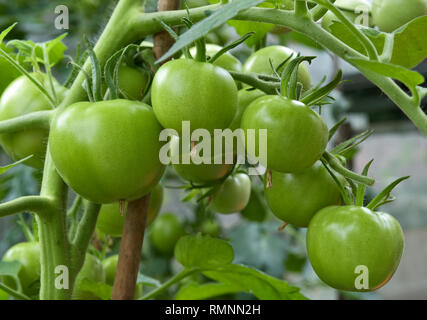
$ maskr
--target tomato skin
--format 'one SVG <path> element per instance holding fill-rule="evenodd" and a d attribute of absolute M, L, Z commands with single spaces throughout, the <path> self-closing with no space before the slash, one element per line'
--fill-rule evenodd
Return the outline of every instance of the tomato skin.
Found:
<path fill-rule="evenodd" d="M 272 170 L 287 173 L 302 171 L 312 166 L 321 156 L 325 150 L 328 140 L 328 129 L 322 118 L 314 111 L 302 103 L 278 96 L 272 96 L 270 95 L 261 97 L 251 103 L 244 113 L 242 119 L 241 125 L 247 136 L 246 142 L 246 146 L 253 144 L 257 147 L 255 149 L 257 153 L 259 149 L 259 129 L 267 129 L 267 163 L 260 164 Z M 247 133 L 248 129 L 256 129 L 255 142 Z"/>
<path fill-rule="evenodd" d="M 171 213 L 166 213 L 159 216 L 153 223 L 151 227 L 150 234 L 150 239 L 152 244 L 156 251 L 162 255 L 169 256 L 173 254 L 174 249 L 177 242 L 185 233 L 184 227 L 181 221 L 175 214 Z"/>
<path fill-rule="evenodd" d="M 112 203 L 121 200 L 130 201 L 141 197 L 150 191 L 159 181 L 164 171 L 164 167 L 159 160 L 159 154 L 162 144 L 159 140 L 159 135 L 162 129 L 149 106 L 139 102 L 124 100 L 110 100 L 95 103 L 83 102 L 76 103 L 66 108 L 53 119 L 50 134 L 50 152 L 55 165 L 59 173 L 68 185 L 84 198 L 96 203 Z"/>
<path fill-rule="evenodd" d="M 404 246 L 404 238 L 402 230 L 397 220 L 387 213 L 374 212 L 366 208 L 354 206 L 332 206 L 323 209 L 316 213 L 309 225 L 307 235 L 307 245 L 308 255 L 312 265 L 319 278 L 331 287 L 341 290 L 352 291 L 373 291 L 385 285 L 390 279 L 398 267 Z M 356 277 L 360 274 L 355 272 L 356 266 L 367 266 L 369 273 L 369 289 L 356 289 L 355 284 Z"/>
<path fill-rule="evenodd" d="M 72 295 L 72 299 L 77 300 L 99 300 L 99 298 L 90 292 L 84 291 L 81 287 L 84 279 L 87 279 L 93 282 L 105 283 L 106 277 L 103 267 L 100 260 L 91 254 L 87 253 L 83 266 L 76 278 Z"/>
<path fill-rule="evenodd" d="M 279 46 L 274 46 L 266 47 L 257 51 L 251 55 L 243 65 L 243 71 L 261 74 L 273 75 L 273 69 L 272 71 L 269 59 L 271 59 L 273 66 L 276 68 L 285 60 L 292 54 L 294 59 L 296 57 L 296 53 L 292 50 L 284 46 Z M 311 86 L 311 81 L 309 73 L 306 65 L 303 62 L 298 69 L 298 81 L 302 83 L 304 90 L 308 90 Z M 279 70 L 279 74 L 286 65 L 286 64 Z"/>
<path fill-rule="evenodd" d="M 224 68 L 225 70 L 232 71 L 241 72 L 242 70 L 242 64 L 238 59 L 228 52 L 226 52 L 213 63 L 215 65 Z M 222 49 L 222 47 L 218 45 L 212 44 L 206 44 L 206 55 L 212 58 L 214 55 Z M 194 47 L 190 49 L 191 56 L 195 57 L 197 52 L 197 51 L 196 47 Z"/>
<path fill-rule="evenodd" d="M 215 154 L 212 146 L 211 155 L 211 164 L 200 163 L 202 164 L 196 164 L 190 159 L 190 163 L 186 164 L 182 163 L 182 145 L 180 142 L 180 138 L 173 136 L 171 143 L 171 158 L 179 157 L 179 164 L 173 164 L 173 167 L 178 175 L 183 179 L 194 183 L 201 184 L 208 184 L 219 180 L 226 176 L 233 168 L 234 164 L 226 164 L 224 157 L 221 164 L 214 164 Z"/>
<path fill-rule="evenodd" d="M 51 109 L 49 101 L 26 76 L 20 76 L 11 83 L 4 91 L 0 101 L 0 120 L 7 120 L 33 112 L 47 110 Z M 24 162 L 25 164 L 37 168 L 42 168 L 43 166 L 47 144 L 48 130 L 44 129 L 29 129 L 14 133 L 9 133 L 0 135 L 0 142 L 5 151 L 12 159 L 16 161 L 33 154 L 33 157 Z M 55 79 L 54 84 L 57 95 L 60 101 L 62 99 L 66 91 L 65 87 L 60 86 Z M 35 74 L 31 74 L 46 84 L 47 79 L 47 75 Z"/>
<path fill-rule="evenodd" d="M 119 68 L 118 78 L 118 82 L 120 91 L 124 93 L 126 98 L 139 101 L 142 100 L 146 91 L 149 79 L 148 75 L 143 73 L 141 70 L 124 65 Z"/>
<path fill-rule="evenodd" d="M 221 227 L 217 220 L 211 219 L 203 221 L 203 222 L 200 227 L 202 234 L 211 236 L 212 237 L 218 237 L 221 231 Z"/>
<path fill-rule="evenodd" d="M 224 69 L 208 63 L 204 63 L 189 59 L 176 59 L 168 62 L 161 67 L 156 74 L 153 80 L 152 87 L 152 103 L 154 112 L 157 118 L 163 127 L 174 129 L 181 135 L 182 121 L 190 121 L 191 130 L 195 130 L 201 128 L 209 130 L 212 133 L 214 129 L 225 129 L 230 125 L 235 115 L 237 108 L 237 87 L 231 75 Z"/>
<path fill-rule="evenodd" d="M 335 6 L 344 8 L 354 10 L 354 12 L 342 11 L 346 17 L 350 19 L 354 23 L 357 17 L 362 14 L 359 10 L 363 9 L 364 10 L 370 10 L 371 6 L 369 2 L 365 0 L 337 0 L 334 4 Z M 329 30 L 331 25 L 332 25 L 333 21 L 340 21 L 332 12 L 328 11 L 323 18 L 321 24 L 323 28 Z"/>
<path fill-rule="evenodd" d="M 120 207 L 119 203 L 115 203 L 111 204 L 106 204 L 102 206 L 99 215 L 96 226 L 97 232 L 115 237 L 121 237 L 123 232 L 123 228 L 125 219 L 125 214 L 122 216 L 120 213 Z M 147 226 L 150 225 L 157 215 L 160 210 L 163 200 L 163 187 L 159 184 L 153 188 L 151 192 L 147 218 Z M 125 209 L 127 209 L 127 203 Z"/>
<path fill-rule="evenodd" d="M 9 262 L 14 261 L 19 261 L 22 266 L 18 274 L 18 278 L 21 284 L 22 290 L 24 294 L 30 297 L 38 296 L 39 292 L 40 284 L 41 267 L 40 262 L 40 248 L 38 242 L 23 242 L 15 245 L 8 249 L 1 260 Z M 12 277 L 7 276 L 3 276 L 3 280 L 4 284 L 16 290 L 17 288 L 15 281 Z"/>
<path fill-rule="evenodd" d="M 244 218 L 250 221 L 258 222 L 262 222 L 267 218 L 268 214 L 267 204 L 265 202 L 265 197 L 258 193 L 258 189 L 256 185 L 252 185 L 251 193 L 249 201 L 247 205 L 240 213 Z"/>
<path fill-rule="evenodd" d="M 413 19 L 427 14 L 427 2 L 424 0 L 413 0 L 409 1 L 405 0 L 374 0 L 372 4 L 372 14 L 373 22 L 381 31 L 388 32 L 392 32 Z"/>
<path fill-rule="evenodd" d="M 256 89 L 257 90 L 251 90 L 243 89 L 238 91 L 238 105 L 236 114 L 230 126 L 230 129 L 234 130 L 241 127 L 241 121 L 243 114 L 248 106 L 254 101 L 258 98 L 265 95 L 265 93 L 260 90 Z"/>
<path fill-rule="evenodd" d="M 238 212 L 244 209 L 246 206 L 248 204 L 251 192 L 251 181 L 248 175 L 241 173 L 239 173 L 228 177 L 217 189 L 213 197 L 211 204 L 213 210 L 220 213 L 227 214 Z"/>
<path fill-rule="evenodd" d="M 316 212 L 328 206 L 341 204 L 341 194 L 339 189 L 333 178 L 319 160 L 313 166 L 299 173 L 283 173 L 272 171 L 272 187 L 266 188 L 267 180 L 265 177 L 265 185 L 264 189 L 265 197 L 270 208 L 276 217 L 284 221 L 297 227 L 308 227 L 310 221 Z"/>

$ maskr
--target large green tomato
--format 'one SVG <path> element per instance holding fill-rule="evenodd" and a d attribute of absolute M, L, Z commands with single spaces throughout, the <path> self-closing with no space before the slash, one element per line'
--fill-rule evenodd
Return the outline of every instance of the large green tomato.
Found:
<path fill-rule="evenodd" d="M 201 184 L 206 184 L 220 180 L 224 177 L 233 169 L 234 165 L 225 163 L 225 159 L 222 154 L 218 155 L 222 158 L 221 164 L 214 164 L 215 155 L 214 150 L 214 145 L 212 142 L 211 159 L 211 163 L 209 164 L 202 163 L 200 164 L 194 164 L 190 157 L 190 163 L 184 164 L 182 160 L 182 146 L 180 142 L 180 138 L 173 136 L 171 143 L 171 156 L 174 160 L 174 158 L 179 159 L 179 164 L 173 164 L 173 166 L 178 175 L 185 180 L 190 181 L 194 183 Z M 191 154 L 191 150 L 187 152 Z"/>
<path fill-rule="evenodd" d="M 247 60 L 243 66 L 243 71 L 261 74 L 273 75 L 273 71 L 270 64 L 270 59 L 275 69 L 292 54 L 294 59 L 296 57 L 296 53 L 292 50 L 286 47 L 282 46 L 270 46 L 259 50 L 251 55 Z M 304 90 L 308 90 L 311 86 L 311 82 L 309 73 L 306 65 L 304 63 L 299 65 L 298 72 L 298 81 L 302 83 Z M 279 70 L 279 74 L 283 69 L 286 65 L 286 64 Z"/>
<path fill-rule="evenodd" d="M 12 82 L 3 93 L 0 102 L 0 120 L 7 120 L 37 111 L 48 110 L 51 108 L 48 100 L 30 80 L 25 76 L 21 76 Z M 42 168 L 43 166 L 47 144 L 48 130 L 44 129 L 29 129 L 13 133 L 9 133 L 0 135 L 0 143 L 8 155 L 15 160 L 19 160 L 33 154 L 33 157 L 26 161 L 26 164 L 36 168 Z M 54 84 L 57 95 L 60 101 L 65 93 L 66 89 L 54 80 Z M 35 77 L 47 87 L 47 76 L 40 74 L 31 74 Z"/>
<path fill-rule="evenodd" d="M 159 216 L 153 223 L 151 227 L 150 234 L 150 239 L 152 244 L 156 251 L 163 255 L 168 256 L 172 255 L 177 242 L 185 233 L 184 227 L 182 223 L 178 217 L 174 214 L 170 213 L 166 213 Z"/>
<path fill-rule="evenodd" d="M 220 56 L 213 64 L 223 68 L 229 71 L 233 71 L 240 72 L 242 71 L 242 63 L 235 57 L 229 53 L 227 52 Z M 222 47 L 214 44 L 206 44 L 206 54 L 211 57 L 213 57 L 216 53 L 222 49 Z M 190 49 L 191 56 L 195 57 L 197 51 L 196 47 L 194 47 Z"/>
<path fill-rule="evenodd" d="M 234 119 L 230 126 L 231 129 L 234 130 L 240 127 L 243 114 L 246 109 L 253 101 L 262 96 L 266 94 L 258 89 L 254 90 L 243 89 L 238 92 L 238 106 L 236 114 Z"/>
<path fill-rule="evenodd" d="M 118 80 L 119 88 L 124 95 L 126 99 L 135 100 L 142 100 L 146 91 L 149 79 L 148 75 L 142 72 L 141 70 L 124 65 L 119 67 Z"/>
<path fill-rule="evenodd" d="M 347 11 L 341 10 L 347 18 L 354 23 L 357 17 L 365 12 L 369 12 L 371 7 L 370 3 L 366 0 L 338 0 L 333 4 L 339 8 L 343 8 L 354 11 L 352 12 Z M 340 21 L 332 12 L 328 11 L 322 20 L 321 24 L 323 28 L 328 29 L 332 25 L 333 21 Z"/>
<path fill-rule="evenodd" d="M 307 227 L 313 215 L 321 209 L 328 206 L 341 204 L 341 194 L 337 185 L 332 177 L 319 160 L 313 166 L 299 173 L 283 173 L 272 171 L 272 186 L 264 189 L 265 196 L 268 204 L 273 213 L 280 219 L 288 223 L 298 227 Z M 265 179 L 266 186 L 267 179 Z"/>
<path fill-rule="evenodd" d="M 55 116 L 52 122 L 50 134 L 50 152 L 55 165 L 59 173 L 68 185 L 84 198 L 97 203 L 111 203 L 123 200 L 129 201 L 137 199 L 149 192 L 158 182 L 164 172 L 164 168 L 159 159 L 159 154 L 162 144 L 159 140 L 159 136 L 162 129 L 150 107 L 143 103 L 126 100 L 112 100 L 92 103 L 86 102 L 76 103 L 66 108 Z"/>
<path fill-rule="evenodd" d="M 241 173 L 235 174 L 237 175 L 227 177 L 227 178 L 217 189 L 213 196 L 211 204 L 213 210 L 220 213 L 227 214 L 238 212 L 245 208 L 249 201 L 251 190 L 251 181 L 248 175 Z"/>
<path fill-rule="evenodd" d="M 77 276 L 75 281 L 73 294 L 71 299 L 78 300 L 99 300 L 99 298 L 92 293 L 84 290 L 82 287 L 84 279 L 90 280 L 92 282 L 105 283 L 106 279 L 105 273 L 102 265 L 99 259 L 92 255 L 87 253 L 86 256 L 85 261 L 81 270 Z"/>
<path fill-rule="evenodd" d="M 166 128 L 174 129 L 181 135 L 182 121 L 190 121 L 191 129 L 194 130 L 202 128 L 207 130 L 212 133 L 214 129 L 224 129 L 229 127 L 235 115 L 237 108 L 237 87 L 231 75 L 223 68 L 207 63 L 198 62 L 191 59 L 176 59 L 168 62 L 161 67 L 156 74 L 153 80 L 152 89 L 152 102 L 154 113 L 161 124 Z"/>
<path fill-rule="evenodd" d="M 404 245 L 404 238 L 402 230 L 397 220 L 387 213 L 374 212 L 366 208 L 353 206 L 332 206 L 323 209 L 316 213 L 309 225 L 307 235 L 307 244 L 308 256 L 318 277 L 331 287 L 341 290 L 352 291 L 372 291 L 384 286 L 391 278 L 399 264 Z"/>
<path fill-rule="evenodd" d="M 271 95 L 261 97 L 251 103 L 244 113 L 242 119 L 241 125 L 246 134 L 246 146 L 254 145 L 256 153 L 260 150 L 259 145 L 259 129 L 267 129 L 267 162 L 260 164 L 269 169 L 285 173 L 290 173 L 302 171 L 312 166 L 321 156 L 325 150 L 328 140 L 328 129 L 322 118 L 314 111 L 302 103 L 278 96 L 272 96 Z M 255 135 L 247 135 L 248 129 L 255 129 Z M 247 148 L 248 154 L 254 158 L 256 154 L 250 154 L 250 149 Z"/>
<path fill-rule="evenodd" d="M 372 4 L 372 13 L 373 23 L 382 31 L 387 32 L 391 32 L 412 20 L 420 16 L 427 14 L 427 0 L 374 0 Z"/>
<path fill-rule="evenodd" d="M 23 293 L 31 298 L 39 295 L 41 267 L 40 262 L 40 248 L 38 242 L 23 242 L 15 245 L 6 251 L 2 259 L 2 260 L 7 262 L 16 261 L 20 262 L 22 266 L 18 274 L 18 278 L 20 282 Z M 16 282 L 11 276 L 3 276 L 3 280 L 4 284 L 16 290 L 18 289 Z"/>
<path fill-rule="evenodd" d="M 115 203 L 111 204 L 106 204 L 102 206 L 99 215 L 96 226 L 97 232 L 108 235 L 116 237 L 121 237 L 122 235 L 125 218 L 125 215 L 122 216 L 120 213 L 120 207 L 119 203 Z M 163 198 L 163 187 L 159 184 L 152 189 L 150 199 L 147 218 L 147 225 L 151 224 L 151 223 L 155 218 L 160 210 L 162 204 Z M 127 207 L 127 203 L 125 209 L 125 211 Z"/>

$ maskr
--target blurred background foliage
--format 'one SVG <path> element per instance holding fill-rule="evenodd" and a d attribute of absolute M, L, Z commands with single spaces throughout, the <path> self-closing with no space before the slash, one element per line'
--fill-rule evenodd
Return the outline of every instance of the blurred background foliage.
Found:
<path fill-rule="evenodd" d="M 341 293 L 323 285 L 312 270 L 305 251 L 305 229 L 298 230 L 289 226 L 282 232 L 277 231 L 280 223 L 263 204 L 256 206 L 254 210 L 264 210 L 265 220 L 252 222 L 248 213 L 242 214 L 222 215 L 210 213 L 210 217 L 220 224 L 219 236 L 230 241 L 235 251 L 235 262 L 249 265 L 278 278 L 287 279 L 292 285 L 301 286 L 303 294 L 313 299 L 427 298 L 427 277 L 425 265 L 427 261 L 427 246 L 422 244 L 427 238 L 427 201 L 425 195 L 427 191 L 427 143 L 425 138 L 419 134 L 401 112 L 376 88 L 346 63 L 324 51 L 315 42 L 300 34 L 265 24 L 246 24 L 232 21 L 207 35 L 208 42 L 224 45 L 255 28 L 257 36 L 250 42 L 233 49 L 232 53 L 243 62 L 258 47 L 263 45 L 280 44 L 290 46 L 305 55 L 314 55 L 318 57 L 309 68 L 315 83 L 325 75 L 331 78 L 339 68 L 344 70 L 347 81 L 334 93 L 335 103 L 326 109 L 323 115 L 330 125 L 345 115 L 349 122 L 339 133 L 339 139 L 345 139 L 368 128 L 376 129 L 374 135 L 362 145 L 351 163 L 358 172 L 371 158 L 375 158 L 372 172 L 378 182 L 373 191 L 378 192 L 394 178 L 410 174 L 412 178 L 403 184 L 394 192 L 397 198 L 396 202 L 383 208 L 398 218 L 405 228 L 406 248 L 401 267 L 390 284 L 377 293 L 355 294 Z M 0 30 L 4 29 L 15 22 L 19 22 L 6 39 L 24 39 L 39 42 L 51 40 L 64 32 L 54 28 L 55 6 L 62 5 L 68 6 L 70 22 L 68 34 L 64 41 L 68 48 L 66 54 L 74 57 L 76 47 L 85 34 L 94 42 L 100 34 L 114 7 L 116 0 L 79 0 L 74 1 L 52 0 L 0 0 Z M 4 201 L 24 195 L 37 194 L 40 186 L 41 172 L 20 164 L 0 177 L 0 198 Z M 197 205 L 194 201 L 182 202 L 183 192 L 175 189 L 166 189 L 164 202 L 161 212 L 175 212 L 184 221 L 188 233 L 203 232 L 198 217 Z M 175 260 L 156 253 L 147 236 L 144 243 L 142 269 L 144 274 L 162 281 L 170 277 L 180 266 Z M 11 217 L 0 220 L 0 256 L 13 244 L 23 240 L 24 235 L 18 222 L 23 218 Z M 63 82 L 71 70 L 67 65 L 67 58 L 54 68 L 54 75 Z M 169 168 L 163 180 L 164 185 L 180 183 L 173 170 Z M 107 254 L 118 252 L 119 239 L 108 239 L 110 245 Z M 157 0 L 147 0 L 145 12 L 156 11 Z M 255 297 L 248 294 L 237 294 L 221 297 L 229 299 L 243 298 L 250 299 Z M 194 281 L 206 281 L 202 276 L 185 280 L 182 287 Z M 179 288 L 174 287 L 161 298 L 172 298 Z M 209 2 L 204 0 L 191 0 L 189 6 L 203 5 Z M 0 164 L 10 163 L 10 159 L 1 151 Z M 422 74 L 427 75 L 427 66 L 424 62 L 417 68 Z M 32 217 L 28 214 L 22 215 L 30 226 Z M 90 251 L 99 255 L 94 245 Z M 75 196 L 70 191 L 70 200 Z"/>

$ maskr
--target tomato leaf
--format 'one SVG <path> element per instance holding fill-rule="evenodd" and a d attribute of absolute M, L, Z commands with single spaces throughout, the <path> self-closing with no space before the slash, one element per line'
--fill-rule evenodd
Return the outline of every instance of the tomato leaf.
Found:
<path fill-rule="evenodd" d="M 245 40 L 246 46 L 253 47 L 259 43 L 265 36 L 268 32 L 272 30 L 275 26 L 272 24 L 258 22 L 244 21 L 232 20 L 227 22 L 227 24 L 233 27 L 240 36 L 244 36 L 246 34 L 250 32 L 256 33 L 251 37 Z"/>
<path fill-rule="evenodd" d="M 0 261 L 0 276 L 8 276 L 12 277 L 15 281 L 17 285 L 18 289 L 18 291 L 21 291 L 21 285 L 18 276 L 18 274 L 21 269 L 22 265 L 20 262 L 16 261 L 7 262 L 5 261 Z"/>
<path fill-rule="evenodd" d="M 19 164 L 20 164 L 29 159 L 34 155 L 31 155 L 27 157 L 20 160 L 9 165 L 8 165 L 1 167 L 0 168 L 0 175 L 4 173 L 10 169 L 14 167 Z"/>
<path fill-rule="evenodd" d="M 230 244 L 226 241 L 198 234 L 198 235 L 183 236 L 177 243 L 175 249 L 175 258 L 184 266 L 188 268 L 213 268 L 230 264 L 234 258 L 234 253 Z"/>
<path fill-rule="evenodd" d="M 86 278 L 84 278 L 80 283 L 79 291 L 80 290 L 86 292 L 92 293 L 93 294 L 97 297 L 102 299 L 103 300 L 108 300 L 111 298 L 112 294 L 112 286 L 108 285 L 104 283 L 96 282 L 90 280 Z"/>
<path fill-rule="evenodd" d="M 139 273 L 137 279 L 137 284 L 140 284 L 152 287 L 160 287 L 161 285 L 161 283 L 156 279 L 150 277 L 146 275 Z"/>
<path fill-rule="evenodd" d="M 228 21 L 235 16 L 241 11 L 264 2 L 266 0 L 236 0 L 224 5 L 213 11 L 207 11 L 206 13 L 208 17 L 193 25 L 193 27 L 179 37 L 179 40 L 171 47 L 167 53 L 157 60 L 157 63 L 161 62 L 171 57 L 185 47 L 189 45 L 198 39 L 204 36 L 212 30 Z"/>
<path fill-rule="evenodd" d="M 415 19 L 400 28 L 394 32 L 395 34 L 393 52 L 391 63 L 400 65 L 409 68 L 413 68 L 424 60 L 427 56 L 427 41 L 425 41 L 425 30 L 427 30 L 427 16 L 423 16 Z"/>
<path fill-rule="evenodd" d="M 265 300 L 303 300 L 308 299 L 299 292 L 299 288 L 291 286 L 286 282 L 270 276 L 260 271 L 241 265 L 231 264 L 219 268 L 214 271 L 206 271 L 202 274 L 211 279 L 222 283 L 231 285 L 236 287 L 240 287 L 242 292 L 249 292 L 255 295 L 258 299 Z"/>
<path fill-rule="evenodd" d="M 234 293 L 241 292 L 242 288 L 236 285 L 225 283 L 217 283 L 199 284 L 195 282 L 194 282 L 182 287 L 178 292 L 175 297 L 176 300 L 203 300 L 220 296 L 221 295 Z"/>

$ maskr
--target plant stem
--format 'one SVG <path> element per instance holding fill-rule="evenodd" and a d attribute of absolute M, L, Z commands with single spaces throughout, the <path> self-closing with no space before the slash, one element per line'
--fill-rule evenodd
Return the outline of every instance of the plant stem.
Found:
<path fill-rule="evenodd" d="M 0 217 L 3 217 L 23 212 L 30 212 L 42 215 L 47 211 L 50 211 L 52 208 L 52 204 L 49 198 L 45 197 L 37 196 L 25 196 L 0 204 Z"/>
<path fill-rule="evenodd" d="M 14 118 L 7 120 L 0 121 L 0 134 L 17 132 L 28 129 L 37 128 L 49 130 L 49 121 L 53 113 L 52 111 L 37 111 Z"/>
<path fill-rule="evenodd" d="M 9 287 L 0 282 L 0 289 L 4 291 L 10 295 L 11 296 L 18 299 L 23 300 L 31 300 L 31 298 Z"/>

